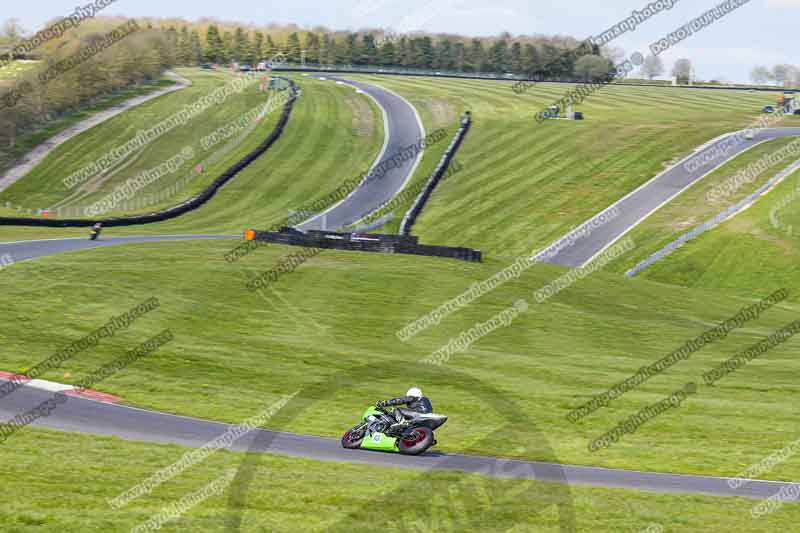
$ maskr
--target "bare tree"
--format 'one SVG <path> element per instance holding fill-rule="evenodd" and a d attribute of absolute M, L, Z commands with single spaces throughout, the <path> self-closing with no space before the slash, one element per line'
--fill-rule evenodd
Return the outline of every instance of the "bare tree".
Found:
<path fill-rule="evenodd" d="M 791 65 L 785 65 L 786 69 L 786 79 L 784 83 L 785 87 L 792 87 L 797 85 L 800 80 L 800 70 L 797 66 Z"/>
<path fill-rule="evenodd" d="M 602 56 L 592 55 L 585 55 L 576 61 L 574 69 L 574 74 L 580 79 L 585 82 L 602 79 L 608 75 L 612 68 L 610 61 Z"/>
<path fill-rule="evenodd" d="M 792 66 L 785 64 L 781 64 L 775 66 L 772 71 L 772 76 L 778 86 L 784 86 L 788 83 L 786 82 L 791 80 L 792 74 Z"/>
<path fill-rule="evenodd" d="M 620 47 L 603 46 L 601 49 L 601 55 L 606 58 L 610 61 L 615 65 L 619 64 L 625 57 L 626 53 L 624 49 Z"/>
<path fill-rule="evenodd" d="M 652 55 L 646 57 L 643 64 L 640 69 L 640 72 L 650 80 L 662 75 L 666 71 L 663 62 L 660 57 Z"/>
<path fill-rule="evenodd" d="M 0 66 L 2 66 L 13 59 L 11 52 L 15 43 L 24 37 L 25 32 L 20 25 L 17 19 L 12 18 L 5 21 L 0 28 Z"/>
<path fill-rule="evenodd" d="M 693 67 L 691 61 L 685 58 L 681 58 L 676 61 L 673 67 L 672 71 L 672 75 L 676 77 L 679 83 L 689 84 L 692 74 Z"/>
<path fill-rule="evenodd" d="M 19 23 L 18 19 L 12 18 L 3 22 L 2 27 L 0 30 L 0 44 L 9 45 L 16 42 L 24 37 L 26 33 L 25 31 Z"/>
<path fill-rule="evenodd" d="M 750 75 L 751 80 L 755 83 L 759 84 L 763 84 L 767 82 L 772 81 L 773 77 L 771 70 L 764 66 L 758 66 L 753 68 Z"/>
<path fill-rule="evenodd" d="M 46 123 L 53 117 L 86 103 L 90 103 L 99 96 L 111 94 L 122 88 L 147 80 L 157 79 L 165 68 L 174 63 L 169 31 L 132 32 L 100 54 L 88 57 L 75 55 L 83 43 L 91 44 L 112 31 L 119 31 L 119 19 L 98 19 L 95 23 L 96 29 L 79 32 L 67 32 L 61 38 L 63 46 L 44 49 L 36 54 L 43 58 L 41 70 L 33 69 L 22 74 L 15 79 L 0 81 L 0 159 L 6 159 L 9 155 L 8 148 L 16 146 L 18 133 Z M 1 28 L 5 36 L 18 36 L 17 26 L 8 24 Z M 40 73 L 54 74 L 52 78 L 40 84 L 36 78 Z M 14 95 L 9 94 L 12 89 L 17 91 Z M 78 60 L 69 65 L 72 58 Z"/>

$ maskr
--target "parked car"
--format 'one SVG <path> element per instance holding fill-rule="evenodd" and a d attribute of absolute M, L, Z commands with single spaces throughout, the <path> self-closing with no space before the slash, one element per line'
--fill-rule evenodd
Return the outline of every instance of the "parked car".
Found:
<path fill-rule="evenodd" d="M 775 112 L 775 108 L 772 106 L 768 105 L 763 108 L 763 113 L 767 113 L 770 114 Z"/>

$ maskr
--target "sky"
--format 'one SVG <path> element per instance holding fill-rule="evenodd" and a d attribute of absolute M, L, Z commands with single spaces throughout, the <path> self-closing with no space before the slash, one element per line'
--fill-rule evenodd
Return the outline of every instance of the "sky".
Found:
<path fill-rule="evenodd" d="M 258 2 L 250 0 L 117 0 L 101 12 L 108 15 L 178 17 L 194 20 L 207 17 L 234 22 L 259 24 L 294 23 L 302 27 L 325 26 L 332 29 L 347 30 L 382 27 L 401 32 L 416 31 L 446 32 L 472 36 L 491 36 L 506 31 L 514 35 L 552 34 L 567 35 L 582 39 L 597 35 L 648 6 L 652 0 L 441 0 L 293 0 L 289 2 Z M 753 66 L 786 63 L 800 66 L 800 47 L 794 32 L 800 19 L 800 0 L 751 0 L 724 17 L 661 54 L 668 70 L 676 59 L 685 57 L 692 60 L 699 79 L 723 79 L 733 82 L 747 82 Z M 721 0 L 659 0 L 674 6 L 658 13 L 612 42 L 612 46 L 624 48 L 629 56 L 634 52 L 649 53 L 650 45 L 719 4 Z M 87 5 L 88 0 L 34 0 L 30 3 L 6 0 L 0 19 L 17 18 L 24 27 L 31 31 L 42 29 L 48 20 L 72 14 L 77 5 Z"/>

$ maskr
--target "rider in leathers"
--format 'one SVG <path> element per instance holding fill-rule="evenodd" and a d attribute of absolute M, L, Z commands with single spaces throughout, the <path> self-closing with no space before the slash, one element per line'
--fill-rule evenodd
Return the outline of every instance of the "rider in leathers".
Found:
<path fill-rule="evenodd" d="M 415 387 L 410 389 L 405 397 L 375 402 L 378 409 L 393 406 L 406 405 L 406 408 L 399 407 L 394 410 L 392 414 L 399 424 L 407 420 L 413 419 L 419 413 L 433 413 L 432 405 L 429 399 L 423 395 L 422 391 Z"/>

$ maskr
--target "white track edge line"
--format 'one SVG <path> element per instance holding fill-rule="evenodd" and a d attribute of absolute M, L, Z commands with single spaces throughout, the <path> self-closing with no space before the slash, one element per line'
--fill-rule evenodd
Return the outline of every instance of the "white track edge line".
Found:
<path fill-rule="evenodd" d="M 345 202 L 357 192 L 368 178 L 372 170 L 376 168 L 381 162 L 388 147 L 389 139 L 389 133 L 388 112 L 378 101 L 378 100 L 367 92 L 363 90 L 363 94 L 372 100 L 382 112 L 384 124 L 384 141 L 382 149 L 375 161 L 359 184 L 344 198 L 321 213 L 299 224 L 294 227 L 300 227 L 311 223 L 321 218 Z M 351 87 L 355 87 L 345 80 L 339 80 L 344 82 Z"/>

